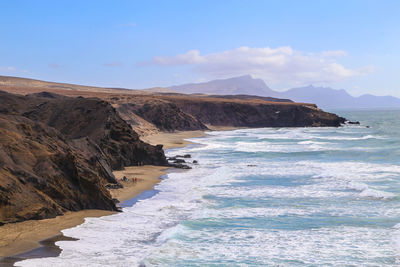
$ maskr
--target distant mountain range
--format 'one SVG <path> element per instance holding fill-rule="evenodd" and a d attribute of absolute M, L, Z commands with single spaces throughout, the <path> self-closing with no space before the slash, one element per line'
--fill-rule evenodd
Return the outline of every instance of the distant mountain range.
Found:
<path fill-rule="evenodd" d="M 181 93 L 198 93 L 209 94 L 232 95 L 254 95 L 266 97 L 271 97 L 289 99 L 298 102 L 315 103 L 321 108 L 400 108 L 400 99 L 392 96 L 376 96 L 367 94 L 357 97 L 353 97 L 343 89 L 338 90 L 327 87 L 315 87 L 311 85 L 306 87 L 294 88 L 284 92 L 275 91 L 268 87 L 263 80 L 253 78 L 249 75 L 226 79 L 222 79 L 201 83 L 193 83 L 168 87 L 172 90 Z"/>

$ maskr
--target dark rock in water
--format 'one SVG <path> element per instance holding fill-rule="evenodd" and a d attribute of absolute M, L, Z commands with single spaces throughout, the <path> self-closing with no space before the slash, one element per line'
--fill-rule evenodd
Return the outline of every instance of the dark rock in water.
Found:
<path fill-rule="evenodd" d="M 367 125 L 366 128 L 370 128 L 371 127 Z"/>
<path fill-rule="evenodd" d="M 182 159 L 176 159 L 172 162 L 175 163 L 185 163 L 186 161 Z"/>
<path fill-rule="evenodd" d="M 345 123 L 347 124 L 358 125 L 361 123 L 358 121 L 346 121 Z"/>
<path fill-rule="evenodd" d="M 191 158 L 191 155 L 190 154 L 187 154 L 183 155 L 176 155 L 175 158 Z"/>
<path fill-rule="evenodd" d="M 172 167 L 183 169 L 191 169 L 191 167 L 187 165 L 178 163 L 173 163 L 169 165 Z"/>
<path fill-rule="evenodd" d="M 184 165 L 180 168 L 185 169 L 192 169 L 190 166 Z"/>
<path fill-rule="evenodd" d="M 198 164 L 198 161 L 197 160 L 193 160 L 192 164 L 193 163 L 194 164 Z"/>

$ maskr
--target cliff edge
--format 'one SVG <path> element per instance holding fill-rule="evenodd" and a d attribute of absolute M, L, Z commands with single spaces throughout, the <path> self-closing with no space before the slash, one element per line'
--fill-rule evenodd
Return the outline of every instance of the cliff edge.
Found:
<path fill-rule="evenodd" d="M 53 217 L 68 211 L 75 211 L 83 209 L 94 209 L 116 210 L 115 204 L 105 185 L 117 183 L 111 171 L 130 165 L 146 164 L 163 165 L 167 164 L 162 148 L 144 143 L 108 102 L 94 98 L 73 98 L 49 93 L 45 93 L 23 96 L 15 95 L 0 91 L 0 224 L 33 219 L 40 219 Z"/>

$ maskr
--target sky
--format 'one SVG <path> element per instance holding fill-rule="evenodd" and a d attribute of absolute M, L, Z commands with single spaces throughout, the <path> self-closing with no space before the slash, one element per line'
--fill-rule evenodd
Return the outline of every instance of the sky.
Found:
<path fill-rule="evenodd" d="M 400 45 L 400 1 L 380 0 L 315 1 L 263 0 L 236 1 L 232 0 L 194 1 L 115 1 L 90 0 L 82 1 L 2 0 L 0 7 L 0 75 L 34 78 L 42 80 L 111 87 L 120 87 L 136 89 L 204 81 L 250 74 L 254 77 L 263 79 L 270 88 L 280 91 L 310 84 L 346 90 L 356 96 L 367 93 L 378 95 L 392 95 L 400 97 L 399 75 Z"/>

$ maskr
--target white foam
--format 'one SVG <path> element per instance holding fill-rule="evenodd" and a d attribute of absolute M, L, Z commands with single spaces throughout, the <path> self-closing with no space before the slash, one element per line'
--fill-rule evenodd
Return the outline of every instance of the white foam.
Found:
<path fill-rule="evenodd" d="M 366 136 L 353 137 L 341 136 L 337 136 L 321 137 L 321 139 L 332 140 L 343 140 L 350 141 L 359 140 L 376 139 L 384 139 L 384 137 L 380 136 L 368 135 L 364 135 Z"/>
<path fill-rule="evenodd" d="M 367 184 L 358 182 L 356 182 L 352 181 L 348 183 L 347 186 L 350 189 L 356 190 L 361 192 L 368 189 L 369 188 Z"/>
<path fill-rule="evenodd" d="M 360 196 L 364 197 L 368 197 L 378 199 L 383 199 L 392 198 L 396 196 L 395 194 L 378 190 L 374 189 L 371 189 L 370 188 L 363 190 L 360 194 Z"/>
<path fill-rule="evenodd" d="M 400 257 L 400 223 L 399 223 L 394 226 L 393 227 L 393 232 L 391 238 L 391 243 L 396 252 L 397 256 Z"/>
<path fill-rule="evenodd" d="M 298 144 L 303 145 L 326 145 L 326 143 L 325 142 L 321 142 L 309 140 L 305 141 L 298 142 Z"/>
<path fill-rule="evenodd" d="M 396 253 L 387 241 L 389 234 L 387 230 L 359 227 L 335 227 L 333 228 L 320 228 L 288 231 L 280 230 L 256 229 L 246 230 L 234 229 L 223 231 L 188 231 L 187 235 L 196 240 L 188 246 L 186 242 L 176 239 L 170 240 L 163 246 L 154 251 L 152 255 L 146 259 L 145 263 L 151 266 L 160 264 L 181 265 L 187 262 L 194 262 L 199 265 L 230 265 L 234 262 L 251 262 L 250 265 L 277 266 L 325 266 L 368 265 L 378 259 L 392 259 Z M 385 265 L 394 266 L 400 263 L 396 257 L 392 264 L 386 263 Z"/>
<path fill-rule="evenodd" d="M 349 182 L 348 184 L 348 188 L 356 190 L 360 192 L 360 196 L 362 197 L 380 199 L 387 199 L 395 197 L 396 195 L 392 193 L 370 188 L 367 184 L 358 182 Z"/>

